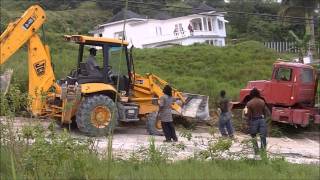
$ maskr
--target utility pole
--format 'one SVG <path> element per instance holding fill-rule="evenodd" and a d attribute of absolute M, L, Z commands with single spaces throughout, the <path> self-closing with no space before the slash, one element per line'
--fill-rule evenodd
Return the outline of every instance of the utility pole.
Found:
<path fill-rule="evenodd" d="M 314 59 L 314 58 L 317 53 L 315 41 L 315 17 L 316 19 L 318 15 L 319 16 L 320 7 L 320 3 L 318 2 L 316 5 L 316 9 L 315 7 L 314 11 L 310 12 L 310 17 L 309 15 L 310 20 L 307 20 L 310 26 L 309 25 L 310 29 L 309 30 L 311 38 L 310 36 L 310 38 L 308 54 L 310 54 L 310 62 L 311 64 Z"/>
<path fill-rule="evenodd" d="M 315 40 L 314 22 L 314 17 L 312 12 L 311 14 L 311 18 L 312 19 L 308 20 L 310 24 L 310 39 L 309 43 L 308 54 L 310 59 L 310 63 L 312 63 L 314 59 L 316 53 Z"/>

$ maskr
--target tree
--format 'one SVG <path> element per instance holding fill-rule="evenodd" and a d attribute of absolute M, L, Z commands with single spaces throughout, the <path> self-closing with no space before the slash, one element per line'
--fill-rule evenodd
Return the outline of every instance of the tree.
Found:
<path fill-rule="evenodd" d="M 310 41 L 309 43 L 312 54 L 316 54 L 314 53 L 315 45 L 315 41 L 314 24 L 314 20 L 313 18 L 315 14 L 316 5 L 320 4 L 319 3 L 319 0 L 282 0 L 281 4 L 282 6 L 279 12 L 280 16 L 293 16 L 304 17 L 305 19 L 305 34 L 309 34 L 310 36 Z"/>
<path fill-rule="evenodd" d="M 311 38 L 310 34 L 305 34 L 301 40 L 291 29 L 289 32 L 289 33 L 294 39 L 296 43 L 296 47 L 298 50 L 299 57 L 299 61 L 300 63 L 304 63 L 303 58 L 306 53 L 308 49 L 308 43 L 310 40 L 310 36 Z"/>
<path fill-rule="evenodd" d="M 215 8 L 223 8 L 225 4 L 225 1 L 223 0 L 206 0 L 205 2 L 209 5 Z"/>

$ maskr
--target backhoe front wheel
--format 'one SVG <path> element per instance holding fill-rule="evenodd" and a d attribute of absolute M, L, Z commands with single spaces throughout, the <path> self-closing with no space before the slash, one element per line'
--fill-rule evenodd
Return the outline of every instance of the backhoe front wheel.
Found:
<path fill-rule="evenodd" d="M 78 127 L 80 131 L 88 135 L 93 136 L 100 136 L 107 135 L 111 129 L 115 127 L 118 118 L 118 114 L 116 105 L 113 100 L 109 97 L 104 95 L 95 95 L 93 96 L 89 96 L 85 98 L 79 107 L 76 116 L 76 122 Z"/>

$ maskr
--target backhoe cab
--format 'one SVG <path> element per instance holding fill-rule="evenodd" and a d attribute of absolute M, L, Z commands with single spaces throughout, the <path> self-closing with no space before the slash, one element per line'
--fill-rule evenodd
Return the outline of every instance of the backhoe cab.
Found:
<path fill-rule="evenodd" d="M 114 87 L 118 86 L 118 92 L 124 95 L 128 95 L 129 91 L 129 87 L 131 83 L 133 74 L 132 73 L 132 69 L 133 62 L 129 58 L 127 46 L 129 44 L 125 41 L 117 40 L 115 39 L 90 37 L 88 36 L 72 35 L 74 36 L 65 36 L 65 40 L 79 44 L 79 50 L 78 55 L 77 68 L 70 73 L 66 80 L 68 84 L 72 84 L 76 82 L 79 84 L 94 83 L 112 84 Z M 88 62 L 89 56 L 92 56 L 88 53 L 91 48 L 97 49 L 97 53 L 94 58 L 98 66 L 94 67 L 90 66 Z M 93 91 L 100 91 L 97 89 Z"/>

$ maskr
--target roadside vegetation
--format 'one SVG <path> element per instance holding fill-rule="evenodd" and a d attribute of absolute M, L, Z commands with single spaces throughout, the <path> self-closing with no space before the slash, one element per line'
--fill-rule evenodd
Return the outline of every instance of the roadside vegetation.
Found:
<path fill-rule="evenodd" d="M 23 126 L 19 132 L 13 126 L 14 118 L 7 117 L 0 120 L 1 135 L 0 158 L 0 178 L 3 179 L 210 179 L 214 178 L 219 179 L 258 179 L 266 177 L 273 179 L 318 179 L 319 173 L 317 165 L 305 165 L 291 164 L 280 158 L 270 158 L 266 156 L 260 160 L 251 160 L 240 156 L 239 160 L 223 160 L 222 154 L 228 151 L 232 143 L 230 140 L 220 139 L 209 144 L 208 148 L 195 155 L 187 160 L 179 161 L 174 162 L 168 158 L 168 152 L 164 149 L 156 145 L 152 136 L 149 140 L 149 146 L 135 152 L 130 153 L 128 158 L 112 159 L 108 158 L 107 153 L 99 153 L 96 148 L 94 138 L 84 138 L 78 139 L 70 135 L 67 130 L 57 132 L 54 121 L 46 129 L 40 124 L 31 123 Z M 183 144 L 176 144 L 177 147 L 183 148 Z"/>

